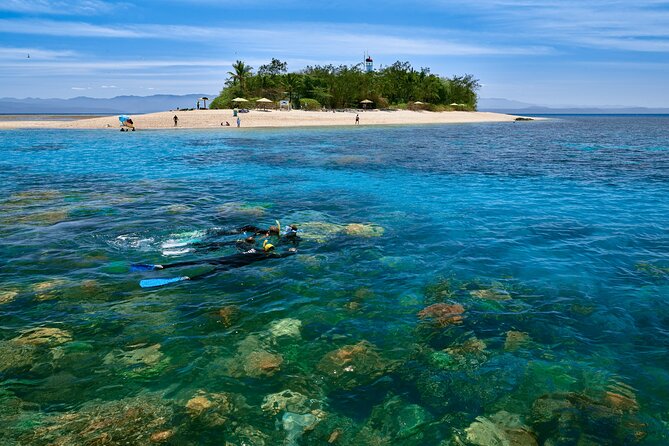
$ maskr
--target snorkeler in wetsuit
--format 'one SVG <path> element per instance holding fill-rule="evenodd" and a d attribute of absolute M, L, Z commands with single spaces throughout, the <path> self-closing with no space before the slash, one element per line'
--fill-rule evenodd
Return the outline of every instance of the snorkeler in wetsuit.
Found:
<path fill-rule="evenodd" d="M 202 241 L 196 242 L 191 245 L 196 251 L 208 252 L 215 251 L 228 246 L 234 246 L 238 252 L 245 252 L 255 248 L 256 246 L 256 241 L 254 237 L 250 236 L 239 240 L 217 241 L 211 242 Z"/>
<path fill-rule="evenodd" d="M 244 266 L 260 261 L 287 257 L 296 254 L 297 248 L 290 248 L 285 252 L 279 253 L 275 252 L 275 247 L 265 239 L 262 250 L 258 250 L 254 248 L 246 252 L 242 252 L 219 258 L 179 262 L 164 265 L 144 264 L 131 264 L 130 271 L 137 271 L 158 270 L 208 264 L 214 266 L 214 269 L 194 276 L 184 276 L 166 279 L 152 279 L 140 281 L 140 285 L 145 288 L 159 286 L 186 280 L 194 280 L 209 276 L 217 272 Z"/>
<path fill-rule="evenodd" d="M 294 223 L 286 227 L 282 235 L 280 225 L 275 226 L 271 226 L 267 229 L 263 229 L 252 225 L 248 225 L 231 230 L 224 230 L 220 229 L 210 230 L 208 237 L 243 234 L 250 233 L 257 236 L 268 237 L 276 236 L 281 241 L 288 241 L 296 247 L 301 239 L 298 234 L 299 229 Z M 202 241 L 194 243 L 192 246 L 198 250 L 208 251 L 212 251 L 225 246 L 235 245 L 239 251 L 247 251 L 255 247 L 255 241 L 253 236 L 249 236 L 242 240 L 233 241 L 211 242 Z"/>

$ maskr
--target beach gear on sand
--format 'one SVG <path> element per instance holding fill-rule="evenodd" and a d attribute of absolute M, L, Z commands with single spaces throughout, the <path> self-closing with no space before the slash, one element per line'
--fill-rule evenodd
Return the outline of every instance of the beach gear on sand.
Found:
<path fill-rule="evenodd" d="M 120 115 L 119 118 L 118 118 L 120 122 L 122 127 L 127 127 L 135 129 L 134 128 L 134 124 L 130 116 L 126 115 Z"/>

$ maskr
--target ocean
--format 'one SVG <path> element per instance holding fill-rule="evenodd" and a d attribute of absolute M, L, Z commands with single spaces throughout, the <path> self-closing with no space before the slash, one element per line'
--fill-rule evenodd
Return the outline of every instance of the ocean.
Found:
<path fill-rule="evenodd" d="M 152 131 L 18 130 L 0 132 L 0 437 L 5 445 L 92 444 L 285 445 L 501 445 L 666 445 L 669 438 L 669 116 L 561 116 L 542 121 L 512 123 L 340 128 Z M 169 269 L 136 271 L 132 263 L 161 264 L 238 256 L 235 230 L 249 224 L 265 228 L 277 223 L 298 225 L 299 243 L 268 236 L 277 253 L 297 252 L 235 268 L 205 263 Z M 195 277 L 155 288 L 140 288 L 141 279 Z"/>

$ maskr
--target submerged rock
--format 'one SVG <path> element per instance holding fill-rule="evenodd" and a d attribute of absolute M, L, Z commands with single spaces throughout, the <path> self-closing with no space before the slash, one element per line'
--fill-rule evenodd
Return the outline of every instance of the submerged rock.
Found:
<path fill-rule="evenodd" d="M 286 411 L 298 413 L 305 413 L 310 411 L 311 409 L 308 404 L 309 400 L 305 395 L 287 389 L 283 391 L 265 396 L 261 408 L 265 412 L 275 415 L 282 411 Z"/>
<path fill-rule="evenodd" d="M 162 208 L 165 212 L 172 214 L 176 214 L 188 212 L 192 209 L 191 206 L 183 204 L 171 204 L 173 205 L 169 205 Z"/>
<path fill-rule="evenodd" d="M 174 434 L 174 430 L 163 430 L 165 431 L 160 431 L 155 433 L 150 436 L 149 440 L 153 443 L 160 443 L 168 441 Z"/>
<path fill-rule="evenodd" d="M 374 237 L 379 237 L 383 235 L 386 229 L 378 225 L 370 224 L 363 224 L 353 223 L 345 226 L 344 231 L 347 235 L 367 238 Z"/>
<path fill-rule="evenodd" d="M 254 351 L 244 358 L 243 368 L 246 375 L 250 377 L 272 376 L 273 375 L 280 370 L 283 360 L 282 356 L 278 354 L 274 354 L 266 351 Z"/>
<path fill-rule="evenodd" d="M 537 399 L 532 405 L 531 414 L 534 428 L 546 442 L 551 442 L 555 444 L 581 444 L 586 441 L 602 445 L 635 444 L 640 442 L 647 436 L 647 425 L 637 418 L 636 413 L 638 406 L 633 395 L 623 395 L 609 390 L 599 400 L 586 395 L 573 392 L 545 395 Z"/>
<path fill-rule="evenodd" d="M 35 296 L 37 300 L 48 300 L 53 299 L 58 297 L 58 293 L 61 288 L 66 284 L 66 281 L 62 279 L 56 279 L 37 283 L 32 286 L 32 290 L 35 292 Z"/>
<path fill-rule="evenodd" d="M 17 223 L 42 226 L 47 226 L 56 224 L 68 220 L 69 216 L 69 213 L 67 209 L 61 209 L 59 210 L 46 211 L 31 213 L 17 217 L 14 221 Z"/>
<path fill-rule="evenodd" d="M 297 446 L 297 441 L 307 430 L 311 430 L 318 424 L 319 420 L 316 416 L 310 413 L 304 414 L 300 414 L 289 412 L 285 412 L 282 418 L 283 427 L 286 432 L 285 446 Z"/>
<path fill-rule="evenodd" d="M 120 370 L 122 375 L 131 378 L 144 377 L 150 377 L 160 374 L 169 364 L 169 359 L 160 351 L 161 345 L 157 344 L 144 347 L 142 345 L 138 346 L 130 346 L 131 350 L 115 350 L 107 354 L 104 358 L 103 362 L 107 365 Z"/>
<path fill-rule="evenodd" d="M 238 319 L 240 314 L 240 310 L 238 306 L 234 305 L 227 305 L 229 306 L 222 307 L 219 311 L 219 316 L 224 327 L 228 328 L 232 326 Z"/>
<path fill-rule="evenodd" d="M 165 436 L 173 415 L 173 409 L 169 402 L 160 395 L 154 394 L 147 394 L 115 401 L 92 401 L 85 404 L 79 410 L 48 416 L 43 422 L 41 426 L 33 430 L 32 438 L 29 444 L 41 444 L 46 443 L 56 445 L 84 444 L 89 445 L 113 445 L 150 444 L 152 437 L 157 438 L 154 442 Z"/>
<path fill-rule="evenodd" d="M 14 300 L 15 297 L 19 294 L 17 290 L 0 290 L 0 305 L 8 303 Z"/>
<path fill-rule="evenodd" d="M 268 331 L 271 337 L 275 339 L 277 338 L 284 337 L 300 338 L 301 336 L 300 329 L 302 325 L 301 320 L 290 318 L 283 319 L 277 320 L 271 323 Z"/>
<path fill-rule="evenodd" d="M 40 327 L 25 331 L 18 337 L 13 340 L 15 342 L 19 344 L 38 346 L 46 346 L 50 347 L 63 344 L 72 340 L 72 336 L 70 332 L 54 327 Z"/>
<path fill-rule="evenodd" d="M 474 297 L 480 299 L 495 301 L 503 301 L 512 299 L 510 293 L 504 290 L 491 288 L 492 289 L 482 289 L 471 291 L 470 290 L 470 294 Z"/>
<path fill-rule="evenodd" d="M 270 205 L 262 204 L 258 204 L 239 202 L 228 202 L 218 207 L 217 210 L 218 214 L 224 217 L 241 216 L 257 218 L 261 217 L 266 213 L 266 209 Z"/>
<path fill-rule="evenodd" d="M 509 351 L 514 351 L 524 346 L 530 342 L 530 338 L 528 334 L 523 332 L 515 331 L 507 331 L 504 346 L 504 350 Z"/>
<path fill-rule="evenodd" d="M 30 344 L 24 344 L 13 341 L 0 341 L 0 372 L 4 372 L 8 370 L 27 368 L 33 364 L 36 347 Z"/>
<path fill-rule="evenodd" d="M 220 426 L 226 423 L 230 415 L 234 409 L 232 398 L 230 395 L 223 393 L 209 393 L 202 390 L 198 390 L 195 396 L 188 400 L 186 404 L 187 411 L 191 418 L 196 418 L 204 424 L 211 426 Z"/>
<path fill-rule="evenodd" d="M 431 321 L 439 327 L 444 327 L 451 325 L 461 324 L 463 320 L 463 314 L 465 310 L 462 305 L 456 304 L 436 303 L 425 308 L 418 313 L 418 317 L 421 319 L 426 319 Z"/>
<path fill-rule="evenodd" d="M 373 410 L 367 425 L 374 426 L 381 431 L 382 435 L 398 440 L 414 436 L 418 434 L 425 425 L 433 420 L 432 415 L 424 408 L 416 404 L 409 404 L 401 398 L 397 396 L 393 396 L 380 405 L 376 406 Z"/>
<path fill-rule="evenodd" d="M 340 234 L 344 231 L 344 227 L 340 225 L 326 222 L 315 221 L 313 222 L 308 222 L 299 224 L 300 231 L 299 233 L 301 238 L 308 241 L 313 241 L 319 243 L 323 243 L 335 236 Z"/>
<path fill-rule="evenodd" d="M 370 383 L 387 373 L 395 364 L 382 358 L 377 352 L 375 346 L 366 341 L 362 341 L 353 345 L 347 345 L 339 349 L 330 352 L 325 355 L 317 365 L 317 369 L 331 380 L 334 385 L 346 389 L 350 389 L 359 385 Z"/>
<path fill-rule="evenodd" d="M 254 334 L 248 336 L 239 342 L 236 355 L 225 360 L 224 365 L 226 372 L 229 376 L 238 377 L 246 376 L 255 378 L 272 376 L 279 371 L 284 360 L 282 356 L 268 351 L 269 347 L 266 339 Z"/>
<path fill-rule="evenodd" d="M 467 442 L 473 445 L 480 446 L 538 446 L 537 438 L 531 430 L 520 422 L 520 416 L 503 411 L 500 411 L 489 418 L 483 417 L 477 417 L 475 422 L 465 429 Z"/>

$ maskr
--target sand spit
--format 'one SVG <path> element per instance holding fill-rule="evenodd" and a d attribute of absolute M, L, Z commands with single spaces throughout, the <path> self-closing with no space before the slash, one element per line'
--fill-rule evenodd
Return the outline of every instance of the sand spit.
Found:
<path fill-rule="evenodd" d="M 361 125 L 443 124 L 454 123 L 513 122 L 517 117 L 512 115 L 484 112 L 468 112 L 386 111 L 371 110 L 359 113 Z M 190 111 L 171 111 L 145 114 L 131 115 L 138 130 L 155 129 L 211 129 L 215 128 L 232 130 L 236 128 L 236 121 L 231 110 L 194 110 Z M 269 111 L 253 110 L 248 113 L 239 113 L 242 128 L 302 127 L 315 126 L 347 126 L 354 125 L 356 112 L 328 112 L 295 110 L 291 111 Z M 119 131 L 119 117 L 113 116 L 65 121 L 14 121 L 0 122 L 0 129 L 38 128 L 65 129 L 105 129 Z M 174 126 L 173 115 L 179 116 L 178 127 Z M 225 127 L 226 121 L 230 123 L 230 127 Z"/>

